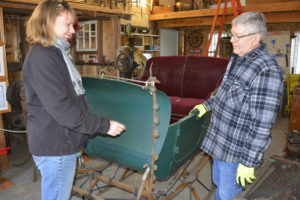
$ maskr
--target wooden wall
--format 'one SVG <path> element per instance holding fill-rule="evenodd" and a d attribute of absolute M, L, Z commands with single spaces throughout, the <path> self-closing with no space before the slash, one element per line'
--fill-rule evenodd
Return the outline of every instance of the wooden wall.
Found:
<path fill-rule="evenodd" d="M 269 24 L 267 25 L 268 29 L 269 32 L 278 31 L 290 31 L 291 35 L 291 36 L 295 34 L 295 32 L 300 32 L 300 23 L 282 23 L 280 24 Z"/>
<path fill-rule="evenodd" d="M 184 55 L 203 56 L 205 53 L 208 41 L 208 38 L 211 30 L 211 26 L 200 26 L 198 27 L 188 27 L 180 28 L 179 31 L 179 55 Z M 195 48 L 190 45 L 188 39 L 189 35 L 194 31 L 198 31 L 202 33 L 203 39 L 202 44 L 198 47 L 200 48 Z M 223 27 L 223 31 L 230 33 L 230 26 L 226 25 Z M 215 31 L 217 31 L 220 29 L 217 27 L 216 26 Z"/>
<path fill-rule="evenodd" d="M 107 59 L 112 61 L 115 60 L 118 53 L 120 40 L 120 35 L 119 37 L 120 31 L 120 26 L 119 19 L 115 17 L 108 20 L 103 21 L 103 55 L 105 55 Z"/>
<path fill-rule="evenodd" d="M 5 23 L 6 42 L 7 61 L 7 62 L 18 61 L 19 59 L 19 51 L 20 35 L 19 37 L 20 29 L 19 31 L 20 25 L 20 20 L 16 19 L 18 18 L 14 16 L 10 16 L 9 18 L 5 18 L 4 25 Z"/>
<path fill-rule="evenodd" d="M 21 64 L 25 58 L 27 49 L 28 49 L 28 45 L 25 42 L 25 26 L 24 26 L 26 18 L 21 16 L 13 15 L 5 15 L 4 18 L 4 23 L 6 50 L 7 55 L 8 71 L 12 71 L 12 70 L 15 72 L 9 72 L 8 74 L 9 80 L 10 82 L 14 81 L 18 81 L 22 79 L 21 76 L 21 71 L 15 71 L 15 70 L 10 67 L 10 63 L 16 63 L 12 66 L 15 66 L 19 63 Z"/>
<path fill-rule="evenodd" d="M 75 48 L 75 40 L 72 41 L 73 53 L 75 61 L 83 60 L 85 62 L 89 62 L 89 56 L 100 55 L 99 60 L 101 63 L 102 55 L 105 56 L 106 60 L 113 62 L 119 53 L 120 47 L 120 39 L 119 35 L 120 31 L 120 24 L 125 24 L 129 22 L 134 26 L 148 27 L 155 28 L 154 24 L 149 23 L 148 17 L 150 12 L 150 5 L 145 7 L 131 7 L 132 11 L 135 13 L 130 20 L 126 20 L 114 17 L 108 20 L 99 21 L 100 32 L 98 45 L 100 48 L 97 52 L 87 53 L 76 53 Z M 176 28 L 179 32 L 179 47 L 178 49 L 179 55 L 204 55 L 208 40 L 208 36 L 210 32 L 211 26 L 200 26 L 196 27 L 186 27 Z M 4 21 L 6 38 L 7 62 L 21 62 L 22 53 L 20 47 L 22 43 L 24 46 L 24 25 L 26 17 L 14 15 L 5 15 Z M 296 32 L 300 32 L 300 23 L 279 23 L 277 24 L 268 24 L 268 31 L 280 31 L 289 30 L 292 36 Z M 187 41 L 187 34 L 194 30 L 200 30 L 203 36 L 203 41 L 199 48 L 192 48 Z M 21 76 L 20 72 L 9 73 L 9 81 L 21 80 Z M 78 69 L 83 72 L 87 70 L 97 71 L 97 67 L 84 66 Z M 223 29 L 225 31 L 230 32 L 230 25 L 226 25 Z M 259 0 L 248 0 L 247 3 L 252 3 Z M 215 30 L 219 30 L 217 26 Z M 159 34 L 159 32 L 153 34 Z M 28 49 L 27 45 L 25 49 Z"/>
<path fill-rule="evenodd" d="M 121 19 L 120 22 L 121 24 L 125 24 L 129 23 L 134 26 L 146 27 L 150 27 L 151 26 L 148 19 L 149 13 L 150 15 L 151 8 L 150 6 L 142 7 L 135 7 L 135 6 L 131 8 L 131 10 L 134 14 L 132 15 L 131 20 L 129 20 Z"/>
<path fill-rule="evenodd" d="M 102 66 L 104 66 L 105 74 L 116 75 L 112 68 L 114 68 L 113 63 L 108 70 L 107 65 L 109 63 L 115 62 L 117 56 L 119 52 L 120 46 L 120 21 L 118 17 L 113 17 L 113 15 L 110 19 L 106 20 L 97 20 L 98 38 L 98 50 L 93 52 L 76 52 L 75 48 L 76 44 L 75 39 L 73 42 L 72 49 L 74 57 L 76 63 L 82 62 L 80 63 L 89 63 L 91 57 L 97 58 L 99 64 L 83 64 L 85 65 L 79 64 L 77 66 L 77 68 L 81 74 L 94 75 L 101 75 Z"/>
<path fill-rule="evenodd" d="M 276 3 L 285 2 L 291 2 L 296 0 L 246 0 L 246 4 L 248 5 L 259 4 Z"/>
<path fill-rule="evenodd" d="M 179 42 L 178 47 L 179 45 L 178 51 L 179 49 L 179 55 L 199 55 L 203 56 L 205 52 L 208 41 L 208 37 L 210 33 L 211 27 L 212 26 L 201 26 L 197 27 L 186 27 L 177 29 L 179 32 Z M 278 23 L 276 24 L 267 24 L 267 27 L 269 32 L 278 31 L 290 31 L 292 37 L 292 34 L 293 36 L 295 32 L 300 32 L 300 23 Z M 203 36 L 203 42 L 200 46 L 199 48 L 194 48 L 189 45 L 187 36 L 191 31 L 196 30 L 202 31 L 201 32 Z M 229 35 L 231 27 L 230 25 L 226 25 L 223 27 L 223 31 L 227 32 Z M 214 31 L 219 31 L 218 27 L 216 27 Z"/>

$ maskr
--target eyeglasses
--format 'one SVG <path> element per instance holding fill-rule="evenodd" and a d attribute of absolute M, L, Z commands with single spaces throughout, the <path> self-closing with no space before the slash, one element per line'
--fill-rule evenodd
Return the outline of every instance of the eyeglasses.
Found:
<path fill-rule="evenodd" d="M 252 33 L 245 35 L 240 36 L 234 35 L 231 33 L 230 36 L 231 38 L 235 38 L 239 40 L 239 39 L 250 36 L 255 34 L 257 33 Z"/>

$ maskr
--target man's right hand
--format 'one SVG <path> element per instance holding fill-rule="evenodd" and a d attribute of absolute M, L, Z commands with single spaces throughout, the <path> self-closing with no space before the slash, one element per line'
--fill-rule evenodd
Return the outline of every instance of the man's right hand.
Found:
<path fill-rule="evenodd" d="M 107 133 L 108 135 L 113 136 L 117 136 L 121 134 L 125 129 L 126 131 L 126 126 L 118 122 L 111 120 L 110 121 L 110 127 Z"/>
<path fill-rule="evenodd" d="M 204 104 L 201 104 L 197 105 L 188 113 L 191 114 L 195 112 L 199 113 L 198 114 L 197 117 L 200 118 L 207 112 L 207 109 L 205 105 Z"/>

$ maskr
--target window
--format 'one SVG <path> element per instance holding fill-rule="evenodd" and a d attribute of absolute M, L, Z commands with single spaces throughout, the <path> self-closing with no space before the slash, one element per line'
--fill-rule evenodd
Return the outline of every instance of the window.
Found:
<path fill-rule="evenodd" d="M 300 74 L 300 44 L 300 32 L 296 32 L 294 37 L 292 37 L 291 44 L 291 49 L 290 66 L 290 73 L 296 74 Z"/>
<path fill-rule="evenodd" d="M 76 51 L 96 51 L 97 49 L 97 22 L 95 19 L 94 21 L 90 21 L 80 22 L 78 24 L 79 26 L 76 38 Z"/>
<path fill-rule="evenodd" d="M 216 49 L 218 38 L 219 31 L 214 31 L 213 35 L 209 49 L 208 54 L 208 56 L 214 57 L 214 54 Z M 221 37 L 227 37 L 227 33 L 226 32 L 222 32 Z M 219 45 L 217 57 L 219 57 L 219 53 L 220 47 Z M 209 40 L 210 35 L 209 33 L 208 38 Z"/>

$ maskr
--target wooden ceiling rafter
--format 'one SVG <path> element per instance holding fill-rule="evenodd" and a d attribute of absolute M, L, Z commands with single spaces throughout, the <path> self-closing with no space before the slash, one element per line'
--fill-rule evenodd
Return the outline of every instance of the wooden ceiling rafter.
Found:
<path fill-rule="evenodd" d="M 112 15 L 117 15 L 121 17 L 126 19 L 130 18 L 133 14 L 132 12 L 121 9 L 111 8 L 106 7 L 93 4 L 88 4 L 84 2 L 70 1 L 68 1 L 71 7 L 76 10 L 81 11 L 89 11 L 89 15 L 94 16 L 96 16 L 99 12 L 99 14 L 104 13 Z M 0 6 L 3 7 L 13 8 L 20 9 L 32 9 L 32 11 L 39 2 L 40 4 L 40 0 L 3 0 L 3 2 L 0 2 Z"/>
<path fill-rule="evenodd" d="M 213 17 L 200 17 L 198 18 L 194 18 L 176 19 L 164 20 L 156 21 L 157 24 L 159 28 L 173 28 L 180 27 L 201 26 L 211 26 L 213 22 Z M 268 24 L 269 23 L 285 23 L 300 22 L 300 12 L 294 12 L 290 13 L 279 13 L 275 15 L 271 13 L 264 13 L 267 19 Z M 224 24 L 230 24 L 233 19 L 233 15 L 231 16 L 227 16 L 224 22 Z M 217 23 L 215 24 L 220 24 L 221 18 L 217 19 Z"/>
<path fill-rule="evenodd" d="M 157 14 L 153 14 L 149 16 L 149 21 L 156 21 L 159 28 L 168 27 L 183 27 L 190 26 L 211 25 L 216 11 L 216 9 L 202 9 L 200 10 L 195 10 L 175 12 Z M 276 3 L 253 5 L 243 6 L 243 11 L 258 11 L 264 13 L 267 19 L 267 23 L 279 23 L 296 22 L 300 22 L 300 1 L 294 2 Z M 233 13 L 232 8 L 227 8 L 227 15 L 225 19 L 225 24 L 230 24 L 233 18 Z M 221 16 L 223 12 L 223 8 L 220 8 L 219 15 Z"/>
<path fill-rule="evenodd" d="M 18 3 L 18 4 L 10 2 L 2 2 L 1 0 L 0 5 L 0 7 L 6 8 L 21 9 L 28 10 L 32 10 L 37 6 L 26 4 Z"/>

